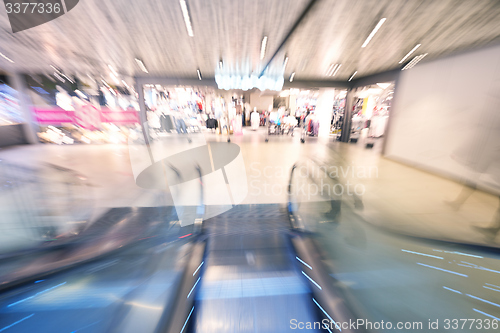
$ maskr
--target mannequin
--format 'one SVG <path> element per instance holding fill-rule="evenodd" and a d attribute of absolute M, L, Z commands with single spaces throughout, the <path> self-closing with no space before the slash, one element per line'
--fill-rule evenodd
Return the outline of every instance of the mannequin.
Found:
<path fill-rule="evenodd" d="M 251 114 L 251 127 L 254 131 L 258 130 L 260 123 L 260 116 L 258 112 L 256 106 Z"/>

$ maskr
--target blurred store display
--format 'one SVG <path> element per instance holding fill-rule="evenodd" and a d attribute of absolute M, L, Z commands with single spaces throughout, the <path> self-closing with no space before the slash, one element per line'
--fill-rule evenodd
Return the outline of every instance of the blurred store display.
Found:
<path fill-rule="evenodd" d="M 140 131 L 139 124 L 139 109 L 136 93 L 126 87 L 112 86 L 103 80 L 99 83 L 95 80 L 73 78 L 72 81 L 67 75 L 65 80 L 59 75 L 53 77 L 49 75 L 26 75 L 25 77 L 31 101 L 31 111 L 35 120 L 39 127 L 38 136 L 41 141 L 46 143 L 67 144 L 80 144 L 126 143 L 130 135 L 137 136 Z"/>
<path fill-rule="evenodd" d="M 7 84 L 6 77 L 0 75 L 0 126 L 5 125 L 9 125 L 21 123 L 24 121 L 19 105 L 19 101 L 17 95 L 17 91 Z"/>

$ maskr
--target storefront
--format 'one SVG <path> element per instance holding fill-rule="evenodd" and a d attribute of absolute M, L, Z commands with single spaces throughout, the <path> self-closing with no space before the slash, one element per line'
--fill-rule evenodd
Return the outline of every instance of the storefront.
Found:
<path fill-rule="evenodd" d="M 340 137 L 344 114 L 347 90 L 333 89 L 329 89 L 290 89 L 290 113 L 295 116 L 300 126 L 304 126 L 308 136 L 327 136 Z"/>
<path fill-rule="evenodd" d="M 139 123 L 139 108 L 136 95 L 132 88 L 125 84 L 113 86 L 103 80 L 99 83 L 90 77 L 82 78 L 55 75 L 24 75 L 34 120 L 38 125 L 37 136 L 42 143 L 71 144 L 81 143 L 85 144 L 126 143 L 130 135 L 136 136 L 140 132 Z"/>
<path fill-rule="evenodd" d="M 213 110 L 218 116 L 222 111 L 222 107 L 221 102 L 216 100 L 212 89 L 181 86 L 165 86 L 159 85 L 147 84 L 143 86 L 147 120 L 150 137 L 154 139 L 174 133 L 194 133 L 201 132 L 202 128 L 206 126 L 206 121 Z"/>
<path fill-rule="evenodd" d="M 336 140 L 340 140 L 345 116 L 346 99 L 347 91 L 345 90 L 341 90 L 335 94 L 333 106 L 333 110 L 330 129 L 330 135 Z"/>
<path fill-rule="evenodd" d="M 380 143 L 386 132 L 390 111 L 394 90 L 394 82 L 386 82 L 357 88 L 353 93 L 354 98 L 353 100 L 351 124 L 350 129 L 350 143 L 358 143 L 372 147 Z"/>
<path fill-rule="evenodd" d="M 250 105 L 245 102 L 245 96 L 235 91 L 222 91 L 209 86 L 166 85 L 154 84 L 144 84 L 143 88 L 147 122 L 151 139 L 156 139 L 174 134 L 181 134 L 198 133 L 206 129 L 218 134 L 241 134 L 243 126 L 247 125 L 250 120 Z"/>
<path fill-rule="evenodd" d="M 346 90 L 330 88 L 316 88 L 302 89 L 292 88 L 277 92 L 266 91 L 264 92 L 257 91 L 250 94 L 250 106 L 260 114 L 265 120 L 261 124 L 268 124 L 268 134 L 292 134 L 298 128 L 303 128 L 306 136 L 315 137 L 329 137 L 335 135 L 340 135 L 340 130 L 345 110 Z"/>

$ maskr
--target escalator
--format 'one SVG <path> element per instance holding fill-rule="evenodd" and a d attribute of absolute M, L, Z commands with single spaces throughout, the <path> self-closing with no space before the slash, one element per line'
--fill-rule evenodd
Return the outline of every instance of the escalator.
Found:
<path fill-rule="evenodd" d="M 4 290 L 0 295 L 0 332 L 115 332 L 119 333 L 134 332 L 288 332 L 297 330 L 311 332 L 362 332 L 348 327 L 336 327 L 336 323 L 349 323 L 356 319 L 322 261 L 321 254 L 307 229 L 297 221 L 302 221 L 293 205 L 269 204 L 265 205 L 238 205 L 228 210 L 224 207 L 206 206 L 207 211 L 227 211 L 203 221 L 183 227 L 173 211 L 161 217 L 157 209 L 148 209 L 155 216 L 148 219 L 153 231 L 150 236 L 123 249 L 56 273 L 30 279 L 17 286 Z M 337 204 L 333 202 L 326 205 L 335 208 Z M 186 210 L 199 211 L 192 206 Z M 97 232 L 90 227 L 88 233 Z"/>
<path fill-rule="evenodd" d="M 32 275 L 13 284 L 0 284 L 0 332 L 30 332 L 129 333 L 141 332 L 164 333 L 208 332 L 389 332 L 398 329 L 418 333 L 438 321 L 444 330 L 450 318 L 474 318 L 474 324 L 487 322 L 492 329 L 497 329 L 500 320 L 498 292 L 499 254 L 491 249 L 396 234 L 366 222 L 363 216 L 364 205 L 361 197 L 335 192 L 350 180 L 329 177 L 323 164 L 311 161 L 294 165 L 290 175 L 287 204 L 221 206 L 204 204 L 204 188 L 199 188 L 191 206 L 179 207 L 168 206 L 114 209 L 77 235 L 79 241 L 39 254 L 30 260 L 45 270 L 47 264 L 39 258 L 71 259 L 85 253 L 86 259 L 58 270 Z M 168 170 L 182 181 L 188 173 L 203 178 L 199 168 L 191 170 L 166 164 L 159 171 Z M 194 181 L 195 186 L 203 186 L 204 181 Z M 471 331 L 465 326 L 454 331 Z M 200 213 L 209 218 L 201 220 Z"/>
<path fill-rule="evenodd" d="M 312 292 L 302 275 L 288 236 L 287 216 L 278 205 L 255 205 L 253 206 L 237 206 L 230 211 L 206 222 L 208 240 L 202 279 L 195 297 L 194 307 L 196 311 L 192 314 L 191 332 L 274 332 L 287 331 L 293 322 L 319 322 L 316 311 L 312 306 Z"/>
<path fill-rule="evenodd" d="M 240 205 L 220 215 L 203 222 L 203 233 L 199 242 L 201 250 L 195 254 L 184 277 L 184 282 L 178 297 L 178 309 L 171 317 L 163 332 L 286 332 L 298 330 L 312 332 L 332 331 L 357 332 L 362 330 L 336 329 L 336 321 L 344 322 L 355 321 L 354 316 L 342 299 L 340 292 L 333 287 L 333 279 L 326 273 L 314 244 L 305 233 L 293 228 L 290 222 L 290 213 L 284 205 L 274 204 L 265 205 Z"/>
<path fill-rule="evenodd" d="M 331 308 L 328 302 L 329 284 L 322 281 L 320 265 L 307 249 L 307 244 L 298 233 L 291 231 L 287 212 L 281 204 L 237 206 L 223 214 L 205 221 L 202 234 L 183 237 L 181 233 L 160 239 L 153 238 L 133 246 L 121 253 L 28 283 L 3 293 L 0 298 L 0 330 L 11 332 L 138 332 L 169 332 L 284 332 L 303 327 L 305 331 L 321 331 L 319 323 L 330 316 L 347 318 L 347 311 L 339 310 L 340 298 L 335 299 L 336 308 Z M 305 329 L 308 323 L 316 328 Z"/>

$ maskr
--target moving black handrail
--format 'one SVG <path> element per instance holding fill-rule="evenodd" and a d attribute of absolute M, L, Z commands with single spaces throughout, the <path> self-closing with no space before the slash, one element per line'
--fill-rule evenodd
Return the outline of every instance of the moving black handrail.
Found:
<path fill-rule="evenodd" d="M 336 282 L 323 263 L 319 246 L 314 239 L 314 229 L 305 221 L 308 217 L 301 216 L 300 206 L 302 202 L 298 202 L 294 195 L 295 182 L 302 176 L 302 181 L 319 186 L 324 184 L 316 175 L 320 174 L 321 165 L 312 159 L 295 164 L 291 169 L 288 187 L 288 213 L 292 230 L 291 241 L 299 259 L 311 267 L 307 272 L 317 286 L 307 279 L 314 296 L 313 300 L 323 318 L 329 322 L 331 331 L 354 332 L 366 332 L 361 326 L 353 329 L 347 326 L 341 327 L 335 326 L 358 321 L 354 312 L 345 300 L 342 290 L 336 286 Z M 338 221 L 324 221 L 339 216 L 341 207 L 342 196 L 334 195 L 330 197 L 321 190 L 319 197 L 307 197 L 306 203 L 314 204 L 318 202 L 322 204 L 326 203 L 332 208 L 323 215 L 324 220 L 316 223 L 334 222 Z M 327 176 L 325 177 L 334 185 L 339 183 L 338 179 Z M 307 168 L 307 174 L 301 174 L 298 170 L 302 167 Z"/>
<path fill-rule="evenodd" d="M 315 285 L 304 277 L 305 282 L 309 284 L 313 296 L 309 304 L 320 317 L 330 322 L 332 331 L 353 332 L 365 332 L 362 328 L 354 329 L 342 327 L 336 331 L 335 323 L 341 324 L 356 321 L 356 317 L 342 296 L 342 291 L 335 285 L 335 281 L 329 274 L 321 260 L 319 249 L 311 236 L 312 234 L 301 221 L 300 216 L 295 212 L 289 209 L 289 214 L 291 225 L 290 237 L 291 251 L 311 269 L 306 269 L 308 276 L 314 280 Z M 177 300 L 165 312 L 162 324 L 158 326 L 158 333 L 166 332 L 171 333 L 185 332 L 191 328 L 193 317 L 196 317 L 194 303 L 196 288 L 203 274 L 207 236 L 202 233 L 194 241 L 190 259 L 185 269 L 175 299 Z M 289 187 L 293 186 L 293 173 L 297 170 L 297 166 L 292 170 Z M 299 271 L 303 268 L 297 259 L 297 267 Z M 307 181 L 312 181 L 309 176 Z"/>
<path fill-rule="evenodd" d="M 15 230 L 30 242 L 25 247 L 37 247 L 40 243 L 68 238 L 79 234 L 89 225 L 92 215 L 94 202 L 90 183 L 87 177 L 76 171 L 51 164 L 45 163 L 35 167 L 26 166 L 0 159 L 0 192 L 2 215 L 2 227 L 4 236 L 11 230 Z M 3 257 L 14 255 L 6 246 L 6 242 L 3 242 L 4 246 L 0 249 L 0 253 L 4 253 Z M 15 252 L 22 252 L 26 250 L 16 245 Z"/>

